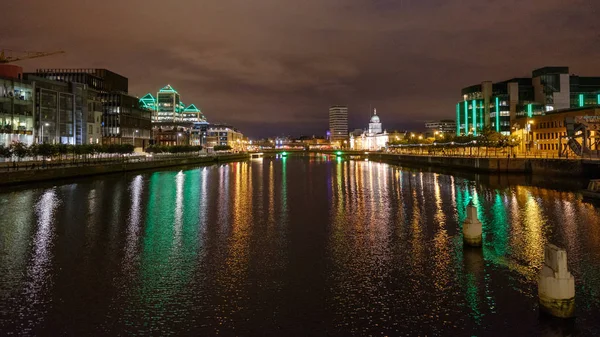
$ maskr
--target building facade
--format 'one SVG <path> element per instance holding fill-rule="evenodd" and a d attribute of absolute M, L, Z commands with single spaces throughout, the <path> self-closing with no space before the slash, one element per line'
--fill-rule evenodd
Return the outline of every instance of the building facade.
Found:
<path fill-rule="evenodd" d="M 35 138 L 35 120 L 34 116 L 35 92 L 35 83 L 22 79 L 19 76 L 15 78 L 0 78 L 0 145 L 8 146 L 15 141 L 32 144 Z"/>
<path fill-rule="evenodd" d="M 429 121 L 424 124 L 428 134 L 448 134 L 456 132 L 456 123 L 454 120 L 446 119 L 445 120 L 433 121 Z"/>
<path fill-rule="evenodd" d="M 160 145 L 206 145 L 208 124 L 205 117 L 200 109 L 194 104 L 187 106 L 182 102 L 180 94 L 171 86 L 167 85 L 159 90 L 155 98 L 150 92 L 140 99 L 141 105 L 152 112 L 153 143 Z"/>
<path fill-rule="evenodd" d="M 381 121 L 375 109 L 370 121 L 367 130 L 357 136 L 355 132 L 350 133 L 350 148 L 353 150 L 377 151 L 385 148 L 389 140 L 389 135 L 383 130 Z"/>
<path fill-rule="evenodd" d="M 343 146 L 343 142 L 348 140 L 348 108 L 345 106 L 333 106 L 329 108 L 329 124 L 330 140 L 332 144 L 337 143 L 338 146 Z"/>
<path fill-rule="evenodd" d="M 207 148 L 212 148 L 218 145 L 224 146 L 226 145 L 231 146 L 233 150 L 237 151 L 241 151 L 243 147 L 243 143 L 244 139 L 243 134 L 238 130 L 234 128 L 230 125 L 224 124 L 210 124 L 207 129 L 206 144 Z"/>
<path fill-rule="evenodd" d="M 569 67 L 544 67 L 533 71 L 531 78 L 514 78 L 506 81 L 495 83 L 488 81 L 462 89 L 462 100 L 456 104 L 456 135 L 463 135 L 467 134 L 478 135 L 486 126 L 506 135 L 510 134 L 519 118 L 530 118 L 543 115 L 552 111 L 573 108 L 591 107 L 600 104 L 600 77 L 582 77 L 574 75 L 569 75 Z"/>
<path fill-rule="evenodd" d="M 138 98 L 128 95 L 128 78 L 105 69 L 76 68 L 74 69 L 38 69 L 32 76 L 37 79 L 43 78 L 49 87 L 54 83 L 60 83 L 71 87 L 74 110 L 72 119 L 74 144 L 94 143 L 117 144 L 132 144 L 137 147 L 144 147 L 149 145 L 151 137 L 151 111 L 145 108 Z M 43 91 L 39 90 L 43 102 L 44 98 L 51 99 L 51 89 L 47 88 Z M 42 124 L 53 132 L 53 121 L 45 121 L 43 115 L 40 120 Z M 60 138 L 53 141 L 65 142 L 64 134 L 68 128 L 60 126 Z M 48 110 L 51 106 L 41 102 L 40 110 Z M 58 119 L 62 122 L 68 120 L 61 111 Z M 60 101 L 65 99 L 59 96 Z"/>
<path fill-rule="evenodd" d="M 137 147 L 145 148 L 150 145 L 150 141 L 152 137 L 152 125 L 151 120 L 152 112 L 141 105 L 139 99 L 124 93 L 119 92 L 101 93 L 103 103 L 102 128 L 102 142 L 105 144 L 131 144 Z"/>
<path fill-rule="evenodd" d="M 512 134 L 522 139 L 519 149 L 522 153 L 527 153 L 567 157 L 600 157 L 600 106 L 592 107 L 572 108 L 552 111 L 542 115 L 518 119 Z"/>
<path fill-rule="evenodd" d="M 64 144 L 82 144 L 87 136 L 87 113 L 83 114 L 88 108 L 83 106 L 87 102 L 85 85 L 74 83 L 61 82 L 36 76 L 33 74 L 25 74 L 25 78 L 35 83 L 35 113 L 37 137 L 36 141 L 41 143 Z"/>

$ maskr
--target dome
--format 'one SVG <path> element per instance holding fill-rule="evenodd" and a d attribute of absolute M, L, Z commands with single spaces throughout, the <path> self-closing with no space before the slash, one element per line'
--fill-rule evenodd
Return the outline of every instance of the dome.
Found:
<path fill-rule="evenodd" d="M 372 116 L 370 120 L 370 123 L 380 123 L 380 119 L 379 118 L 376 114 Z"/>

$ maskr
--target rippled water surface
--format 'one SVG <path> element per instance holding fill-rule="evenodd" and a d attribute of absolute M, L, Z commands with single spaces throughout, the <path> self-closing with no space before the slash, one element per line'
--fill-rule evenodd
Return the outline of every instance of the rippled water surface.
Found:
<path fill-rule="evenodd" d="M 491 177 L 463 177 L 411 170 L 374 162 L 294 157 L 265 159 L 215 166 L 115 176 L 1 190 L 0 197 L 0 330 L 3 335 L 188 335 L 365 336 L 369 335 L 490 336 L 528 335 L 559 336 L 571 333 L 582 336 L 600 335 L 600 208 L 582 201 L 578 193 L 500 182 Z M 539 319 L 536 278 L 543 261 L 543 246 L 549 241 L 567 248 L 570 268 L 577 281 L 577 318 L 574 325 Z M 464 250 L 460 230 L 467 202 L 472 198 L 479 209 L 479 216 L 484 224 L 484 247 L 480 250 Z"/>

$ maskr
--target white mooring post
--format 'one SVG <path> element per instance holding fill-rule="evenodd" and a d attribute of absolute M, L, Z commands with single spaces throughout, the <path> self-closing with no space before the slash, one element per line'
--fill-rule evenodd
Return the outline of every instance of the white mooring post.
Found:
<path fill-rule="evenodd" d="M 477 216 L 477 209 L 471 201 L 467 206 L 467 217 L 463 223 L 463 239 L 465 244 L 474 247 L 481 247 L 482 243 L 482 224 L 479 220 Z"/>
<path fill-rule="evenodd" d="M 567 263 L 567 255 L 566 251 L 552 244 L 547 244 L 545 248 L 545 261 L 538 280 L 538 290 L 540 309 L 544 312 L 553 316 L 563 318 L 573 317 L 575 309 L 575 279 L 568 270 Z"/>

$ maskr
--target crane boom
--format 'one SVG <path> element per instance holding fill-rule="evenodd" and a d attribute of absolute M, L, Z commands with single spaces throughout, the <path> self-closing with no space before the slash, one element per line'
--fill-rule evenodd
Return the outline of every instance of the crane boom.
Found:
<path fill-rule="evenodd" d="M 0 64 L 4 64 L 17 61 L 35 58 L 43 57 L 52 55 L 66 53 L 63 51 L 44 52 L 28 51 L 18 52 L 6 49 L 2 49 L 0 52 Z M 7 50 L 9 52 L 15 52 L 19 54 L 16 56 L 7 56 L 6 54 Z"/>

